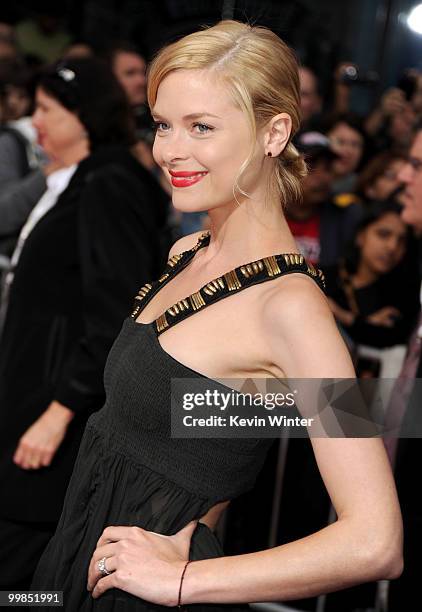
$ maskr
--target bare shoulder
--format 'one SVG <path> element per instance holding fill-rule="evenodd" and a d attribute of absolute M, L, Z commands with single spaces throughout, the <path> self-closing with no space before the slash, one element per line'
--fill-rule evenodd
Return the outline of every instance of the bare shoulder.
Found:
<path fill-rule="evenodd" d="M 194 247 L 198 240 L 201 235 L 204 234 L 204 230 L 200 230 L 202 231 L 195 232 L 191 234 L 184 236 L 175 242 L 171 248 L 168 256 L 169 258 L 174 255 L 179 254 Z"/>
<path fill-rule="evenodd" d="M 331 311 L 327 300 L 323 292 L 314 280 L 302 273 L 293 273 L 280 277 L 276 283 L 271 283 L 270 291 L 268 292 L 264 301 L 264 311 L 263 309 L 264 320 L 273 321 L 275 317 L 282 320 L 278 324 L 289 327 L 286 320 L 286 314 L 291 321 L 293 316 L 296 319 L 304 317 L 316 317 L 322 313 L 331 315 Z"/>
<path fill-rule="evenodd" d="M 349 353 L 339 332 L 326 297 L 315 281 L 302 273 L 282 276 L 266 296 L 261 313 L 262 330 L 271 352 L 274 363 L 290 377 L 316 377 L 320 378 L 339 377 L 354 377 L 354 372 Z"/>

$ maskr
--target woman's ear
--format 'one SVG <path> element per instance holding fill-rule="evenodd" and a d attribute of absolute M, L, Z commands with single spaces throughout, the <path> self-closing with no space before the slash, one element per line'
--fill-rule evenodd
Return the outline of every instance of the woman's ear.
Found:
<path fill-rule="evenodd" d="M 273 157 L 280 155 L 285 148 L 289 140 L 292 127 L 291 117 L 286 113 L 280 113 L 272 118 L 267 124 L 264 135 L 264 150 L 266 155 Z"/>

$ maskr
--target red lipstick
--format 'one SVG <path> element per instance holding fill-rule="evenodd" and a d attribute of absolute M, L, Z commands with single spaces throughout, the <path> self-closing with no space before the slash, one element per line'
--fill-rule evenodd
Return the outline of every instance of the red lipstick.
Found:
<path fill-rule="evenodd" d="M 174 187 L 188 187 L 198 182 L 209 173 L 205 171 L 198 172 L 192 171 L 169 171 L 171 178 L 171 182 Z"/>

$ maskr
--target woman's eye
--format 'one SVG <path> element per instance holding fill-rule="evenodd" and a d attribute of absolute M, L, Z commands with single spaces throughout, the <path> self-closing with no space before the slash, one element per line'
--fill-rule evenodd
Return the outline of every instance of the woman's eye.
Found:
<path fill-rule="evenodd" d="M 196 123 L 192 126 L 197 130 L 197 132 L 201 134 L 205 134 L 213 130 L 214 128 L 206 124 L 200 123 Z"/>
<path fill-rule="evenodd" d="M 160 121 L 154 121 L 153 125 L 156 131 L 161 132 L 167 131 L 169 129 L 169 125 L 167 123 Z"/>

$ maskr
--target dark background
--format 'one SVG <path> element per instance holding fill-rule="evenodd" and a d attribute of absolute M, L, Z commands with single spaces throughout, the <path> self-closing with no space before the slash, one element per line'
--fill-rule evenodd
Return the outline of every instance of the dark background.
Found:
<path fill-rule="evenodd" d="M 422 36 L 412 32 L 407 26 L 406 19 L 409 12 L 418 2 L 414 0 L 152 0 L 65 0 L 61 3 L 41 0 L 37 2 L 23 1 L 11 3 L 3 2 L 0 11 L 0 20 L 14 23 L 31 15 L 35 9 L 61 15 L 64 24 L 76 40 L 87 42 L 100 51 L 114 39 L 132 40 L 148 58 L 163 44 L 206 25 L 213 24 L 222 18 L 231 18 L 267 26 L 275 31 L 294 47 L 301 61 L 311 66 L 320 77 L 323 91 L 329 96 L 333 70 L 340 61 L 349 61 L 357 64 L 363 77 L 372 70 L 380 77 L 375 83 L 354 85 L 352 99 L 352 110 L 365 114 L 386 87 L 395 85 L 403 69 L 409 67 L 422 68 Z"/>

